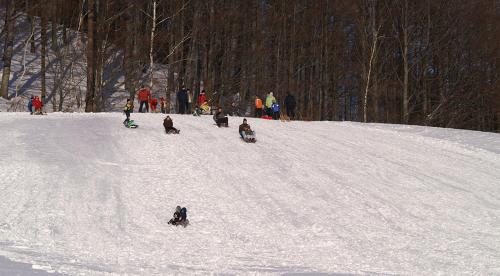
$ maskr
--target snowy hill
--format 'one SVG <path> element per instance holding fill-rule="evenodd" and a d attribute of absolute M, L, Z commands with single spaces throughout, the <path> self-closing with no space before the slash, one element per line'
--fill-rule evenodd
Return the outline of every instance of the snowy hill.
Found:
<path fill-rule="evenodd" d="M 181 135 L 164 135 L 161 114 L 132 114 L 140 128 L 133 130 L 122 127 L 123 115 L 116 113 L 90 114 L 53 113 L 47 116 L 33 116 L 17 113 L 0 113 L 2 139 L 0 150 L 0 254 L 11 259 L 68 274 L 107 275 L 123 274 L 144 275 L 228 273 L 235 274 L 330 273 L 425 275 L 438 274 L 500 274 L 500 134 L 420 127 L 330 122 L 282 122 L 248 119 L 257 134 L 257 144 L 246 144 L 239 140 L 236 128 L 242 118 L 230 118 L 230 128 L 218 129 L 209 117 L 173 115 L 174 125 L 181 129 Z M 186 229 L 167 225 L 176 205 L 186 206 L 191 224 Z"/>

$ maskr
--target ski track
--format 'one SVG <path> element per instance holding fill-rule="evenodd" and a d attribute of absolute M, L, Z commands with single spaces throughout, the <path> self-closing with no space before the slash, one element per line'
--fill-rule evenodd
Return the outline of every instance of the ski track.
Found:
<path fill-rule="evenodd" d="M 89 114 L 67 114 L 55 113 L 44 116 L 4 113 L 0 117 L 0 125 L 4 139 L 0 146 L 0 254 L 15 260 L 50 267 L 61 273 L 97 275 L 119 274 L 142 275 L 223 273 L 240 274 L 325 273 L 378 274 L 500 274 L 500 152 L 496 149 L 500 136 L 469 131 L 338 122 L 281 122 L 248 118 L 257 135 L 257 144 L 247 144 L 240 140 L 236 129 L 242 118 L 230 117 L 230 128 L 216 128 L 210 116 L 172 115 L 175 127 L 181 129 L 180 135 L 166 135 L 163 130 L 161 114 L 133 114 L 132 118 L 140 125 L 138 129 L 127 129 L 122 126 L 123 116 L 117 113 Z M 176 205 L 187 206 L 191 226 L 178 228 L 167 225 Z M 478 137 L 489 142 L 480 144 Z"/>

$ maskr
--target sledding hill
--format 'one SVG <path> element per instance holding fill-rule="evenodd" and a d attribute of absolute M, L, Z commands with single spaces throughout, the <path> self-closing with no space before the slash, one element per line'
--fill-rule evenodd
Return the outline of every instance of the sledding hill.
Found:
<path fill-rule="evenodd" d="M 181 129 L 181 135 L 165 135 L 162 129 L 162 114 L 132 114 L 140 127 L 134 130 L 123 128 L 121 114 L 52 114 L 45 116 L 1 113 L 0 176 L 0 255 L 69 274 L 130 274 L 145 275 L 211 273 L 332 273 L 429 275 L 434 274 L 500 274 L 500 136 L 496 134 L 433 128 L 326 122 L 282 122 L 248 119 L 257 133 L 257 144 L 246 144 L 239 140 L 236 128 L 242 118 L 230 118 L 230 128 L 218 129 L 209 117 L 173 115 L 174 125 Z M 187 206 L 191 225 L 185 229 L 166 225 L 176 205 Z"/>

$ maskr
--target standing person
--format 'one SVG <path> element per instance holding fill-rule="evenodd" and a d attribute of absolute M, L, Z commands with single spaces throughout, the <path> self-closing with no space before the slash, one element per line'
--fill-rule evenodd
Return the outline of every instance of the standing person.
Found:
<path fill-rule="evenodd" d="M 162 114 L 165 114 L 166 112 L 166 106 L 165 99 L 162 97 L 160 97 L 160 110 Z"/>
<path fill-rule="evenodd" d="M 276 101 L 275 97 L 273 96 L 273 92 L 271 92 L 267 95 L 265 103 L 266 109 L 266 113 L 268 116 L 272 116 L 273 115 L 272 106 Z"/>
<path fill-rule="evenodd" d="M 204 88 L 200 93 L 198 97 L 198 106 L 202 106 L 206 101 L 206 94 Z"/>
<path fill-rule="evenodd" d="M 35 96 L 33 100 L 34 113 L 32 114 L 42 114 L 42 110 L 43 104 L 41 100 L 40 100 L 38 96 Z"/>
<path fill-rule="evenodd" d="M 287 115 L 290 119 L 294 119 L 295 115 L 296 101 L 294 96 L 289 92 L 288 92 L 284 102 L 286 110 Z"/>
<path fill-rule="evenodd" d="M 142 85 L 140 90 L 138 92 L 138 96 L 137 94 L 139 105 L 140 103 L 139 111 L 140 113 L 144 113 L 143 108 L 144 105 L 145 107 L 146 112 L 149 112 L 149 103 L 151 96 L 150 90 L 144 85 Z"/>
<path fill-rule="evenodd" d="M 130 99 L 127 99 L 126 105 L 124 106 L 123 110 L 126 116 L 126 118 L 124 122 L 122 123 L 127 124 L 130 120 L 130 115 L 133 110 L 134 107 L 133 104 Z"/>
<path fill-rule="evenodd" d="M 273 116 L 272 116 L 274 120 L 278 120 L 280 117 L 280 107 L 279 103 L 273 103 L 272 108 L 271 107 L 273 114 Z"/>
<path fill-rule="evenodd" d="M 189 90 L 191 89 L 187 89 L 187 95 L 186 110 L 186 114 L 191 113 L 192 104 L 192 100 L 193 96 L 191 91 Z"/>
<path fill-rule="evenodd" d="M 241 99 L 239 91 L 233 95 L 233 100 L 231 105 L 232 107 L 232 116 L 240 116 L 239 107 Z"/>
<path fill-rule="evenodd" d="M 186 89 L 183 85 L 181 89 L 181 90 L 178 91 L 177 95 L 178 107 L 179 105 L 178 110 L 179 114 L 185 114 L 186 112 L 187 98 L 187 94 Z"/>
<path fill-rule="evenodd" d="M 259 118 L 262 117 L 262 113 L 263 105 L 262 100 L 257 96 L 255 96 L 255 117 Z"/>
<path fill-rule="evenodd" d="M 32 116 L 33 113 L 33 102 L 34 98 L 35 97 L 31 96 L 27 106 L 29 111 Z"/>
<path fill-rule="evenodd" d="M 155 113 L 157 112 L 157 108 L 158 102 L 157 98 L 153 97 L 154 98 L 151 98 L 150 104 L 151 110 L 154 114 Z"/>
<path fill-rule="evenodd" d="M 177 134 L 181 131 L 173 127 L 173 122 L 171 118 L 167 114 L 167 116 L 164 120 L 163 125 L 165 129 L 166 134 L 170 134 L 173 133 Z"/>

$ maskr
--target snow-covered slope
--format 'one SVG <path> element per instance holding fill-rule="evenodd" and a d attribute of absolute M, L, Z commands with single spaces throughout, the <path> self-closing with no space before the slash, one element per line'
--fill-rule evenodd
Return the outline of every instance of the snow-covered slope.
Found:
<path fill-rule="evenodd" d="M 51 114 L 47 116 L 31 116 L 24 114 L 0 113 L 1 138 L 0 153 L 0 255 L 72 275 L 83 273 L 88 275 L 113 274 L 150 275 L 208 273 L 333 273 L 426 275 L 435 274 L 500 274 L 500 134 L 432 128 L 331 122 L 283 122 L 248 119 L 257 133 L 257 144 L 246 144 L 239 140 L 236 127 L 242 118 L 230 118 L 230 128 L 218 129 L 209 117 L 173 115 L 175 125 L 181 129 L 181 135 L 164 135 L 161 114 L 132 114 L 140 128 L 133 130 L 122 127 L 122 114 Z M 185 229 L 166 225 L 176 205 L 187 206 L 191 225 Z"/>

